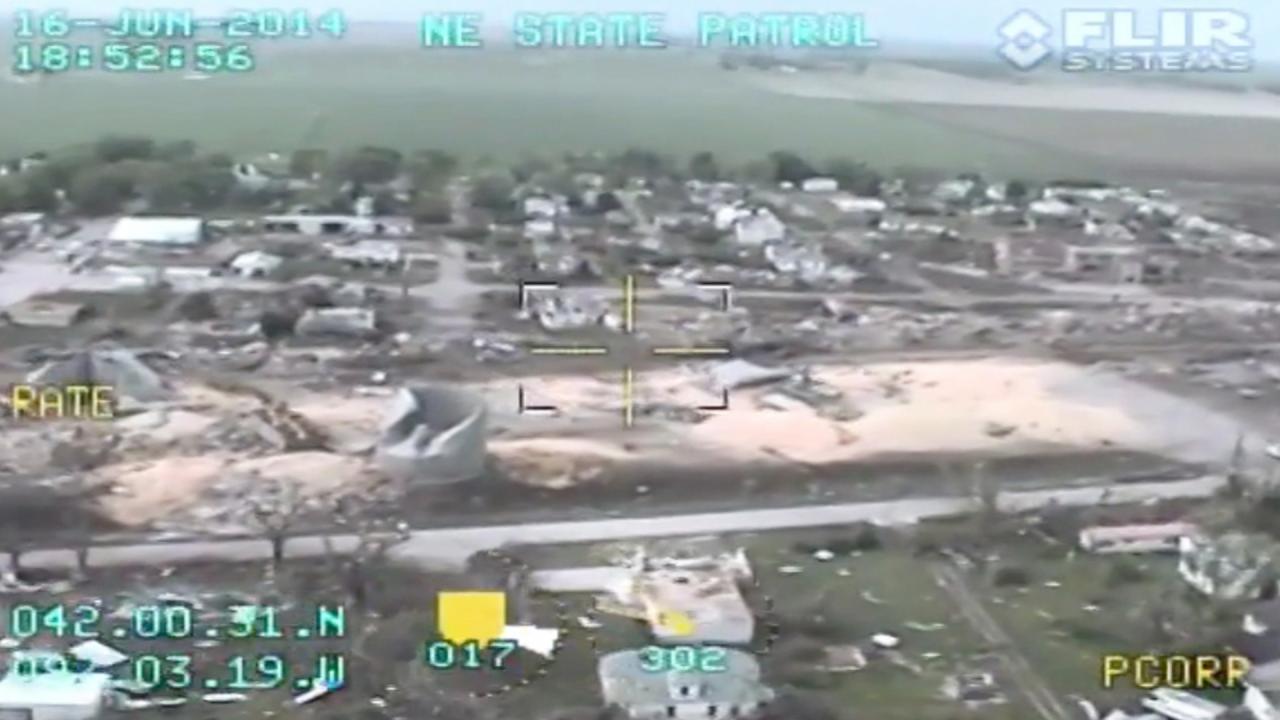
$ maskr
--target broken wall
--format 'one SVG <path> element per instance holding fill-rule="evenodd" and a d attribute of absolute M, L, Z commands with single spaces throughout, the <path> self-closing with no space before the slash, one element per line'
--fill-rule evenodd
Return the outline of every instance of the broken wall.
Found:
<path fill-rule="evenodd" d="M 376 450 L 376 457 L 381 468 L 394 478 L 414 483 L 445 484 L 473 479 L 482 474 L 485 468 L 487 439 L 487 407 L 479 396 L 463 390 L 434 386 L 402 388 L 395 397 Z"/>

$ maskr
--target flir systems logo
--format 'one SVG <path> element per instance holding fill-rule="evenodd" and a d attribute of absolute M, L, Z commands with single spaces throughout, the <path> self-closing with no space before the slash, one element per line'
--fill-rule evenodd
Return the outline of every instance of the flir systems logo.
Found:
<path fill-rule="evenodd" d="M 1189 9 L 1161 10 L 1153 17 L 1144 17 L 1133 10 L 1064 10 L 1058 30 L 1031 10 L 1022 10 L 1005 21 L 997 30 L 1002 40 L 997 52 L 1020 70 L 1031 70 L 1055 55 L 1055 39 L 1060 67 L 1066 72 L 1246 72 L 1253 68 L 1253 45 L 1248 17 L 1242 12 L 1218 9 Z"/>

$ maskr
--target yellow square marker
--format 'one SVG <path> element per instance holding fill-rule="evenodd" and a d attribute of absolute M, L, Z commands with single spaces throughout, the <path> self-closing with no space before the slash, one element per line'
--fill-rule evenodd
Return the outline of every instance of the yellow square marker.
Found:
<path fill-rule="evenodd" d="M 457 644 L 474 641 L 483 646 L 501 637 L 506 625 L 506 597 L 504 592 L 460 591 L 438 592 L 437 601 L 437 627 L 440 634 L 445 640 Z"/>
<path fill-rule="evenodd" d="M 692 636 L 696 629 L 695 622 L 688 614 L 673 610 L 658 612 L 658 625 L 674 636 L 681 637 Z"/>

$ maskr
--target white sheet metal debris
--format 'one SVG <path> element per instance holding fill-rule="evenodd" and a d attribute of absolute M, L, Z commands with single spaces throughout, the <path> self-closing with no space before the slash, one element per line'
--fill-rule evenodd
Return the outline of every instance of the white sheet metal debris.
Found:
<path fill-rule="evenodd" d="M 791 375 L 791 371 L 781 368 L 770 368 L 761 366 L 742 359 L 737 358 L 717 364 L 711 368 L 709 373 L 712 386 L 714 390 L 731 390 L 739 388 L 762 385 L 783 380 Z"/>
<path fill-rule="evenodd" d="M 110 646 L 95 640 L 88 640 L 72 647 L 68 651 L 74 658 L 86 662 L 99 669 L 109 669 L 129 660 L 129 656 Z"/>

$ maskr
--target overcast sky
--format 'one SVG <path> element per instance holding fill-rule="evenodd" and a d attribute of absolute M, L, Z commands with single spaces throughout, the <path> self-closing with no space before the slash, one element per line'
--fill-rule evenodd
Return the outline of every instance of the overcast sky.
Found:
<path fill-rule="evenodd" d="M 995 43 L 995 27 L 1021 8 L 1031 9 L 1050 20 L 1070 7 L 1130 9 L 1150 15 L 1160 8 L 1208 8 L 1240 10 L 1251 15 L 1258 59 L 1280 59 L 1280 0 L 1078 0 L 1074 2 L 1055 0 L 853 0 L 845 3 L 834 0 L 452 0 L 334 0 L 330 3 L 300 0 L 296 4 L 271 0 L 242 0 L 233 4 L 216 0 L 189 0 L 185 3 L 168 3 L 158 6 L 191 8 L 203 15 L 220 15 L 233 8 L 342 8 L 350 19 L 415 21 L 425 12 L 469 11 L 483 13 L 489 22 L 504 23 L 513 11 L 569 12 L 660 12 L 668 14 L 667 30 L 675 32 L 691 28 L 692 18 L 699 12 L 862 12 L 873 37 L 903 41 L 978 46 Z M 106 15 L 123 6 L 145 6 L 145 2 L 98 0 L 26 0 L 15 7 L 37 9 L 66 8 L 77 14 Z"/>

